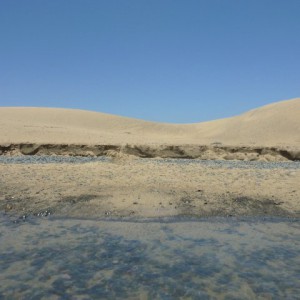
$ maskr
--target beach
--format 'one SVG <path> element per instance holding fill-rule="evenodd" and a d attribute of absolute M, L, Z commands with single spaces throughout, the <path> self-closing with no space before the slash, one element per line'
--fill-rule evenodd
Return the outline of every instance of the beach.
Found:
<path fill-rule="evenodd" d="M 299 273 L 300 167 L 300 98 L 265 106 L 232 118 L 193 124 L 173 124 L 157 123 L 86 111 L 49 108 L 0 108 L 0 279 L 3 283 L 0 288 L 0 299 L 108 299 L 262 299 L 281 298 L 298 299 L 299 285 L 297 278 Z"/>
<path fill-rule="evenodd" d="M 194 300 L 256 300 L 277 299 L 300 300 L 300 124 L 299 61 L 300 1 L 110 1 L 30 1 L 1 1 L 0 18 L 1 45 L 0 92 L 0 300 Z"/>

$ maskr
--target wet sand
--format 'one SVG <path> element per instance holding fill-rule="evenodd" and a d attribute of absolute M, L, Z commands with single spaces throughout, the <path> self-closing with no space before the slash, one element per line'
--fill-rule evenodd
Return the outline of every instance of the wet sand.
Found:
<path fill-rule="evenodd" d="M 0 299 L 222 299 L 299 299 L 300 284 L 299 280 L 300 250 L 300 222 L 276 217 L 272 220 L 257 218 L 246 218 L 241 221 L 231 218 L 212 218 L 197 220 L 172 218 L 168 221 L 152 222 L 112 222 L 104 220 L 89 220 L 61 218 L 51 218 L 45 219 L 29 218 L 24 222 L 12 223 L 8 217 L 0 215 Z"/>
<path fill-rule="evenodd" d="M 271 216 L 300 217 L 300 190 L 299 186 L 300 178 L 300 169 L 298 163 L 226 162 L 192 160 L 132 159 L 115 159 L 85 163 L 69 162 L 37 164 L 33 163 L 0 163 L 0 210 L 10 214 L 15 214 L 26 217 L 30 215 L 45 216 L 49 215 L 91 218 L 154 218 L 170 216 L 193 216 L 197 217 L 216 216 Z"/>

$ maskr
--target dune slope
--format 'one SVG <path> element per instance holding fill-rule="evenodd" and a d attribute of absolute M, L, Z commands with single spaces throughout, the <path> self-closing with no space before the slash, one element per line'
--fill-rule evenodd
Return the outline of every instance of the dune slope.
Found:
<path fill-rule="evenodd" d="M 207 122 L 183 125 L 151 122 L 95 112 L 67 109 L 19 107 L 0 107 L 0 144 L 10 143 L 69 144 L 103 145 L 108 144 L 122 145 L 127 144 L 139 144 L 182 145 L 186 144 L 201 145 L 208 145 L 212 143 L 235 146 L 241 145 L 252 146 L 284 146 L 300 148 L 300 98 L 279 102 L 256 109 L 235 117 Z"/>
<path fill-rule="evenodd" d="M 300 143 L 300 98 L 289 100 L 275 103 L 255 109 L 236 117 L 211 122 L 210 129 L 209 135 L 211 139 L 215 139 L 227 144 L 236 145 L 239 143 L 249 145 L 274 146 L 278 146 L 282 145 L 287 146 L 294 146 L 299 147 Z M 199 128 L 205 127 L 207 125 L 199 123 Z"/>

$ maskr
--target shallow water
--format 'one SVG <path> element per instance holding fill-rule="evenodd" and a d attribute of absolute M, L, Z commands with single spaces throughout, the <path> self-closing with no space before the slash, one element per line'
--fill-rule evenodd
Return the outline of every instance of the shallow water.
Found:
<path fill-rule="evenodd" d="M 280 219 L 265 220 L 255 219 L 212 219 L 200 220 L 168 219 L 157 221 L 131 221 L 56 219 L 45 218 L 20 220 L 16 223 L 6 216 L 1 215 L 0 223 L 0 299 L 160 299 L 299 299 L 300 291 L 300 221 Z"/>
<path fill-rule="evenodd" d="M 241 169 L 270 169 L 295 170 L 300 169 L 300 161 L 267 162 L 259 161 L 250 161 L 228 160 L 205 160 L 197 159 L 167 158 L 163 159 L 151 158 L 139 158 L 134 162 L 145 163 L 187 165 L 200 165 L 212 168 Z M 48 164 L 79 164 L 99 162 L 112 162 L 112 158 L 105 156 L 93 157 L 71 156 L 62 156 L 36 155 L 6 156 L 0 155 L 0 164 Z"/>

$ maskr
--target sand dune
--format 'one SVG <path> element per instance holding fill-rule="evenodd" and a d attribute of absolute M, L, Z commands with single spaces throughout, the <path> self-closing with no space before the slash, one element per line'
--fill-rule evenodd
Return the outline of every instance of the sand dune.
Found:
<path fill-rule="evenodd" d="M 247 145 L 276 146 L 282 145 L 299 147 L 300 143 L 300 98 L 289 100 L 275 103 L 255 109 L 236 117 L 211 122 L 211 124 L 207 123 L 207 128 L 209 125 L 209 138 L 221 141 L 225 144 L 236 145 L 239 143 Z M 199 128 L 206 127 L 205 123 L 199 123 Z"/>
<path fill-rule="evenodd" d="M 268 105 L 248 112 L 239 116 L 207 122 L 183 125 L 151 122 L 112 115 L 96 112 L 68 109 L 19 107 L 0 107 L 0 144 L 9 143 L 45 143 L 58 144 L 62 143 L 75 144 L 115 144 L 120 145 L 127 144 L 151 144 L 182 145 L 186 144 L 203 145 L 214 143 L 220 143 L 224 145 L 271 146 L 284 146 L 300 148 L 300 98 L 269 104 Z"/>

